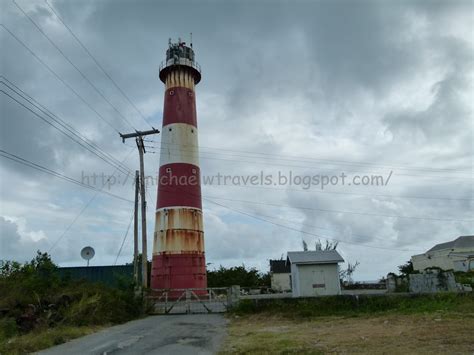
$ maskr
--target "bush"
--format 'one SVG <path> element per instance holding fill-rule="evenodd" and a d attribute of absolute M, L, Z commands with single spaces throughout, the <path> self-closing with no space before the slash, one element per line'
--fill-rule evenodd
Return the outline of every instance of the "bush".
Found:
<path fill-rule="evenodd" d="M 119 280 L 117 288 L 112 288 L 101 284 L 84 281 L 74 281 L 59 278 L 57 266 L 52 262 L 48 254 L 39 252 L 32 261 L 22 265 L 15 262 L 4 262 L 0 267 L 0 309 L 4 314 L 0 321 L 0 339 L 6 339 L 17 334 L 21 335 L 37 330 L 59 327 L 66 327 L 114 324 L 121 323 L 139 317 L 144 311 L 142 299 L 134 294 L 134 285 L 128 280 Z"/>
<path fill-rule="evenodd" d="M 311 317 L 341 315 L 348 316 L 373 313 L 390 312 L 410 313 L 442 311 L 474 312 L 474 294 L 443 293 L 442 294 L 424 295 L 408 295 L 352 296 L 330 296 L 314 298 L 263 299 L 246 300 L 242 300 L 232 311 L 238 314 L 250 314 L 263 312 L 278 313 L 285 316 L 292 317 Z"/>
<path fill-rule="evenodd" d="M 265 286 L 270 287 L 270 273 L 264 274 L 260 273 L 257 269 L 253 268 L 246 269 L 245 265 L 240 266 L 227 268 L 221 266 L 216 270 L 208 270 L 207 273 L 208 287 L 229 287 L 235 285 L 239 285 L 242 287 L 254 287 L 256 288 Z"/>
<path fill-rule="evenodd" d="M 14 336 L 18 333 L 18 330 L 16 322 L 14 318 L 0 318 L 0 341 L 4 341 Z"/>

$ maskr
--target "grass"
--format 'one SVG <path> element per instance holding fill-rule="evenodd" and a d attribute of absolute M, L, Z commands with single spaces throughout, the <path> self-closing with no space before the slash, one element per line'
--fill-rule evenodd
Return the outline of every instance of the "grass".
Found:
<path fill-rule="evenodd" d="M 229 316 L 228 337 L 221 354 L 305 354 L 348 353 L 432 354 L 459 353 L 473 354 L 474 350 L 474 336 L 472 332 L 474 325 L 474 294 L 449 294 L 432 295 L 361 297 L 355 299 L 351 297 L 330 297 L 307 299 L 263 300 L 242 302 Z"/>
<path fill-rule="evenodd" d="M 429 314 L 405 314 L 401 315 L 393 314 L 364 315 L 357 317 L 345 317 L 335 316 L 298 320 L 266 313 L 255 315 L 233 316 L 230 322 L 228 330 L 228 336 L 223 348 L 222 354 L 289 354 L 370 353 L 401 354 L 472 354 L 474 350 L 474 344 L 472 330 L 474 323 L 474 314 L 450 314 L 450 312 L 436 312 Z"/>
<path fill-rule="evenodd" d="M 0 354 L 24 354 L 48 348 L 94 332 L 102 328 L 98 326 L 84 326 L 80 327 L 74 326 L 60 326 L 53 328 L 44 328 L 36 329 L 32 332 L 23 335 L 19 335 L 0 341 Z"/>

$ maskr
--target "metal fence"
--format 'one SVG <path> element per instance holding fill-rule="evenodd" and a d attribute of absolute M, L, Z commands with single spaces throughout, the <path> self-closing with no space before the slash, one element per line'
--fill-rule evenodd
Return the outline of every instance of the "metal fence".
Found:
<path fill-rule="evenodd" d="M 147 298 L 152 304 L 152 313 L 157 314 L 180 314 L 203 313 L 219 313 L 226 312 L 232 304 L 231 293 L 231 289 L 227 288 L 207 288 L 203 289 L 180 289 L 158 290 L 154 290 L 152 295 Z"/>

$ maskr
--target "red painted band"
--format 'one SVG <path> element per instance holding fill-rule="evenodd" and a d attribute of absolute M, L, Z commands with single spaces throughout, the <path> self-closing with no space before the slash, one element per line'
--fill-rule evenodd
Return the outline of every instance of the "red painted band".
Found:
<path fill-rule="evenodd" d="M 151 285 L 151 289 L 174 289 L 197 288 L 207 288 L 207 282 L 205 257 L 203 253 L 188 253 L 186 254 L 164 254 L 154 255 L 152 260 Z"/>
<path fill-rule="evenodd" d="M 158 192 L 156 209 L 167 207 L 180 206 L 202 209 L 200 178 L 200 168 L 192 164 L 182 163 L 173 163 L 161 166 L 159 170 Z"/>
<path fill-rule="evenodd" d="M 169 124 L 178 123 L 186 123 L 197 127 L 196 104 L 195 102 L 194 91 L 184 87 L 175 87 L 168 89 L 165 93 L 163 119 L 163 127 Z"/>

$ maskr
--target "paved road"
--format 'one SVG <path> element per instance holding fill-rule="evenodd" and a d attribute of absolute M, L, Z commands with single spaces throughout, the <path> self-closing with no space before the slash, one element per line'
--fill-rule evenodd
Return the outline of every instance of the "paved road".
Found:
<path fill-rule="evenodd" d="M 221 345 L 226 332 L 226 320 L 222 314 L 194 314 L 192 315 L 174 315 L 152 316 L 139 320 L 133 321 L 106 329 L 97 333 L 73 340 L 38 353 L 48 355 L 81 354 L 134 354 L 190 354 L 194 355 L 201 354 L 215 354 Z"/>

